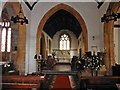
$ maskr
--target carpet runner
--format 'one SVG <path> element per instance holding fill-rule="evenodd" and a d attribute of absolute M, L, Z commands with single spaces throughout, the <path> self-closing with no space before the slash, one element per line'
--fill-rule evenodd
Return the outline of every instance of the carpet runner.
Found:
<path fill-rule="evenodd" d="M 70 81 L 68 75 L 57 75 L 56 78 L 55 82 L 53 86 L 53 90 L 60 90 L 58 89 L 64 90 L 62 89 L 68 90 L 72 90 L 70 83 Z"/>

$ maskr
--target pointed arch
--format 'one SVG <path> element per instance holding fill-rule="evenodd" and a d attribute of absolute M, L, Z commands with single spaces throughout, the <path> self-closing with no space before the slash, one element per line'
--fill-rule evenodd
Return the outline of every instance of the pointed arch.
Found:
<path fill-rule="evenodd" d="M 89 50 L 88 49 L 88 34 L 85 22 L 84 21 L 80 14 L 74 9 L 71 7 L 63 3 L 61 3 L 57 5 L 49 10 L 43 17 L 40 23 L 39 24 L 37 32 L 36 48 L 36 52 L 39 53 L 39 39 L 41 36 L 42 31 L 44 26 L 46 22 L 49 18 L 51 16 L 56 12 L 60 10 L 61 9 L 63 9 L 71 13 L 78 21 L 81 26 L 83 34 L 83 41 L 85 48 L 84 52 L 85 51 Z"/>

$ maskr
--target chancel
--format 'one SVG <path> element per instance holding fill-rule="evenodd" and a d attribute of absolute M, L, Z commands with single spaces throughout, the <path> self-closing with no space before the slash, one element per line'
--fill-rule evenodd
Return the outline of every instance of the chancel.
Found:
<path fill-rule="evenodd" d="M 84 90 L 120 90 L 120 55 L 119 57 L 120 50 L 120 43 L 119 45 L 120 37 L 120 6 L 120 2 L 107 2 L 104 0 L 100 1 L 96 0 L 92 0 L 92 2 L 80 1 L 69 1 L 63 2 L 62 0 L 52 1 L 34 0 L 36 1 L 24 0 L 14 0 L 14 2 L 11 0 L 0 1 L 1 7 L 0 14 L 1 12 L 0 22 L 0 28 L 1 26 L 0 35 L 0 69 L 2 70 L 0 73 L 0 90 L 28 90 L 55 89 Z"/>

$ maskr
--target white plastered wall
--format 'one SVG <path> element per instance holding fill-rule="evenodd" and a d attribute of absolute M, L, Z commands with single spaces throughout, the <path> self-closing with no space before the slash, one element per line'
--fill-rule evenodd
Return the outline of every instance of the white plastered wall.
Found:
<path fill-rule="evenodd" d="M 95 45 L 99 48 L 103 48 L 103 46 L 104 46 L 102 42 L 103 42 L 103 26 L 101 22 L 100 21 L 101 16 L 103 15 L 105 11 L 107 6 L 108 6 L 108 4 L 104 3 L 100 9 L 97 8 L 97 4 L 94 2 L 66 2 L 65 4 L 69 5 L 70 6 L 75 9 L 79 14 L 80 12 L 80 14 L 85 22 L 87 28 L 88 34 L 88 50 L 91 50 L 91 46 L 94 45 Z M 35 72 L 36 70 L 36 61 L 34 60 L 34 56 L 36 53 L 36 40 L 37 30 L 40 22 L 43 17 L 50 9 L 58 4 L 60 4 L 60 2 L 40 2 L 36 4 L 32 11 L 30 11 L 28 7 L 24 4 L 23 5 L 24 10 L 25 14 L 29 20 L 29 24 L 27 26 L 26 47 L 26 63 L 25 61 L 26 65 L 25 69 L 26 74 L 29 73 Z M 95 39 L 93 42 L 92 38 L 94 35 Z"/>
<path fill-rule="evenodd" d="M 97 6 L 95 2 L 81 2 L 83 3 L 79 2 L 74 3 L 72 2 L 66 2 L 68 3 L 64 3 L 70 6 L 76 10 L 78 12 L 79 12 L 86 24 L 87 29 L 88 33 L 88 50 L 91 50 L 91 46 L 94 45 L 95 45 L 99 48 L 102 48 L 103 47 L 103 43 L 101 43 L 102 45 L 100 46 L 100 42 L 103 41 L 102 35 L 103 37 L 103 31 L 100 30 L 103 30 L 102 25 L 100 21 L 101 14 L 102 16 L 105 9 L 106 11 L 107 4 L 104 5 L 106 6 L 101 8 L 103 9 L 98 9 Z M 35 63 L 36 63 L 34 59 L 33 58 L 36 52 L 36 39 L 37 29 L 40 22 L 42 18 L 46 13 L 46 12 L 50 10 L 50 9 L 60 3 L 58 2 L 41 2 L 37 4 L 36 4 L 35 8 L 31 11 L 31 24 L 29 29 L 30 32 L 27 33 L 27 43 L 26 47 L 29 49 L 26 51 L 26 54 L 30 54 L 26 56 L 26 60 L 28 56 L 29 56 L 28 61 L 29 61 L 28 66 L 29 64 L 29 70 L 27 71 L 32 72 L 36 71 L 35 67 Z M 92 36 L 95 36 L 95 40 L 93 42 L 92 40 Z M 29 35 L 28 33 L 30 33 L 30 37 Z M 103 13 L 100 13 L 101 12 Z"/>

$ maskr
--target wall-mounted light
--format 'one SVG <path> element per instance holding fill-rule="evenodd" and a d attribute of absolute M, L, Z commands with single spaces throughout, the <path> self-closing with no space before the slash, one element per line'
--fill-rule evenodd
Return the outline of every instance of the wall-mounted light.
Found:
<path fill-rule="evenodd" d="M 22 8 L 20 3 L 20 10 L 18 15 L 14 16 L 11 17 L 11 21 L 13 21 L 15 23 L 20 23 L 21 25 L 26 24 L 28 24 L 28 20 L 24 15 L 22 11 Z"/>
<path fill-rule="evenodd" d="M 113 10 L 109 9 L 108 10 L 108 15 L 106 14 L 103 15 L 103 17 L 101 17 L 101 22 L 106 22 L 107 23 L 112 20 L 117 21 L 118 18 L 120 18 L 120 13 L 115 13 L 111 11 Z"/>

